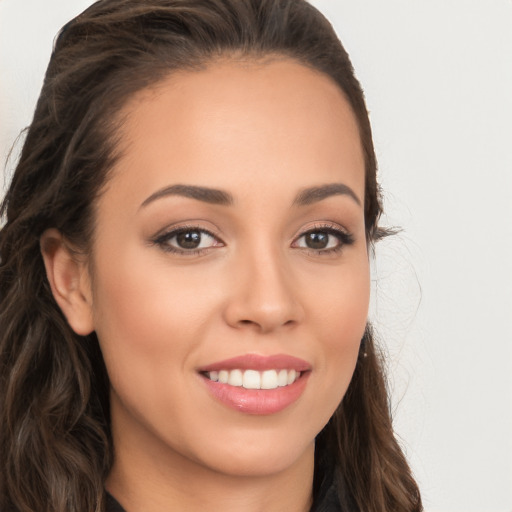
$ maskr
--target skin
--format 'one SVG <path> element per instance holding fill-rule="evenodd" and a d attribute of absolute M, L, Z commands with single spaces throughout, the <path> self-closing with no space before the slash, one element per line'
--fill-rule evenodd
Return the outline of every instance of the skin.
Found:
<path fill-rule="evenodd" d="M 48 230 L 41 241 L 51 287 L 72 328 L 80 334 L 97 331 L 111 382 L 111 401 L 115 462 L 106 486 L 130 512 L 179 510 L 198 511 L 217 509 L 225 511 L 308 511 L 311 502 L 315 437 L 338 406 L 352 377 L 367 317 L 369 296 L 369 269 L 364 220 L 364 163 L 356 121 L 341 91 L 329 78 L 288 59 L 261 62 L 218 61 L 202 71 L 176 73 L 152 89 L 137 94 L 124 108 L 125 121 L 121 130 L 121 156 L 96 206 L 96 227 L 91 255 L 79 261 L 56 230 Z M 312 366 L 305 390 L 298 400 L 279 413 L 267 415 L 244 414 L 219 402 L 209 392 L 197 370 L 203 365 L 245 354 L 288 354 L 305 360 Z M 178 183 L 220 189 L 232 195 L 232 204 L 220 205 L 174 194 L 158 195 L 161 190 Z M 175 237 L 162 240 L 162 234 L 179 226 L 205 229 L 216 236 L 202 236 L 203 248 L 197 251 L 168 252 L 169 245 L 180 250 Z M 339 193 L 299 206 L 295 200 L 304 189 L 336 183 L 350 188 L 354 195 Z M 346 237 L 328 234 L 328 248 L 315 251 L 306 245 L 305 232 L 333 229 L 350 235 L 352 243 L 341 243 Z"/>

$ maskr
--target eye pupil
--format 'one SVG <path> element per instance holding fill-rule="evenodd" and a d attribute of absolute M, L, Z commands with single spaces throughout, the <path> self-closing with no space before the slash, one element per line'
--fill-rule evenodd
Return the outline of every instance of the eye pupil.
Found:
<path fill-rule="evenodd" d="M 305 235 L 305 241 L 308 248 L 315 249 L 322 249 L 328 246 L 329 238 L 329 234 L 324 232 L 312 232 Z"/>
<path fill-rule="evenodd" d="M 195 249 L 200 245 L 201 241 L 201 231 L 185 231 L 176 235 L 176 241 L 179 246 L 184 249 Z"/>

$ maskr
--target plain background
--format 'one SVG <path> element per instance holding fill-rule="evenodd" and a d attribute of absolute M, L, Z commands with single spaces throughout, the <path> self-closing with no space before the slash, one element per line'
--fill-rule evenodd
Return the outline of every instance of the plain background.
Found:
<path fill-rule="evenodd" d="M 314 0 L 315 4 L 328 16 L 348 50 L 366 92 L 373 128 L 387 213 L 383 223 L 403 228 L 402 233 L 379 244 L 374 272 L 372 316 L 388 358 L 396 428 L 421 487 L 427 512 L 512 512 L 512 30 L 512 0 Z M 30 122 L 55 34 L 62 24 L 90 4 L 90 0 L 0 0 L 0 157 L 3 162 L 19 131 Z M 6 181 L 13 165 L 7 165 Z"/>

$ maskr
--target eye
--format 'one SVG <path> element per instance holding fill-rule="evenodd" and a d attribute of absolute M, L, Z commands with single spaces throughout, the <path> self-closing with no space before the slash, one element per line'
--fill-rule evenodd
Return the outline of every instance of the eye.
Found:
<path fill-rule="evenodd" d="M 329 253 L 341 250 L 343 246 L 350 245 L 354 243 L 353 237 L 346 232 L 332 226 L 322 226 L 310 230 L 302 234 L 296 239 L 292 245 L 293 247 L 307 249 L 317 252 Z"/>
<path fill-rule="evenodd" d="M 305 247 L 316 250 L 329 249 L 335 247 L 339 244 L 339 240 L 333 235 L 326 232 L 317 231 L 307 233 L 301 236 L 300 241 L 298 244 L 298 247 Z"/>
<path fill-rule="evenodd" d="M 197 227 L 186 227 L 172 230 L 157 237 L 153 242 L 166 251 L 184 254 L 196 254 L 213 247 L 223 246 L 223 243 L 214 235 L 208 231 Z"/>

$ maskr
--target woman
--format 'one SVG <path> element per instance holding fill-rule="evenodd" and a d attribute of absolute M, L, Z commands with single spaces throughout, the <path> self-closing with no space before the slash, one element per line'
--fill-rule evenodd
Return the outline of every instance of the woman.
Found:
<path fill-rule="evenodd" d="M 101 0 L 64 27 L 57 40 L 34 117 L 12 182 L 2 207 L 5 223 L 1 231 L 0 446 L 0 507 L 2 511 L 229 510 L 308 510 L 421 511 L 419 491 L 393 434 L 381 365 L 367 321 L 369 286 L 368 258 L 372 243 L 384 234 L 377 225 L 381 210 L 371 132 L 363 96 L 348 57 L 328 22 L 303 0 Z"/>

